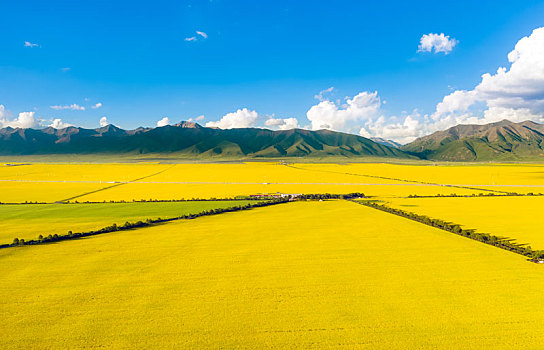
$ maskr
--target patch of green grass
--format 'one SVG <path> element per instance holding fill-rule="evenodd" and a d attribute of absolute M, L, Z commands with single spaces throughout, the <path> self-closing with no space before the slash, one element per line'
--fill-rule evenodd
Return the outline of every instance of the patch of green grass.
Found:
<path fill-rule="evenodd" d="M 114 223 L 122 224 L 128 221 L 173 217 L 201 212 L 205 210 L 243 205 L 254 201 L 242 200 L 238 201 L 203 201 L 113 203 L 71 204 L 58 204 L 0 205 L 0 244 L 11 243 L 15 237 L 26 240 L 35 239 L 40 235 L 46 236 L 57 234 L 64 234 L 69 231 L 80 232 L 99 229 Z"/>

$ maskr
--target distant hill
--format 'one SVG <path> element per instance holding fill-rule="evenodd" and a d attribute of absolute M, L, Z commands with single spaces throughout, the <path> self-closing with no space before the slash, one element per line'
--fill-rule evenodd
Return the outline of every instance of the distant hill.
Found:
<path fill-rule="evenodd" d="M 77 127 L 34 129 L 6 128 L 0 129 L 0 155 L 84 154 L 138 154 L 171 153 L 182 158 L 203 158 L 218 157 L 235 158 L 258 157 L 315 157 L 336 156 L 353 157 L 370 156 L 404 158 L 412 157 L 402 151 L 372 141 L 360 136 L 325 130 L 314 131 L 299 129 L 280 131 L 255 128 L 227 129 L 207 128 L 196 123 L 183 121 L 175 125 L 153 128 L 140 128 L 133 130 L 124 130 L 113 125 L 109 125 L 98 129 L 86 129 Z"/>
<path fill-rule="evenodd" d="M 448 161 L 483 161 L 506 160 L 544 160 L 544 125 L 529 121 L 517 123 L 506 120 L 484 125 L 458 125 L 444 131 L 440 131 L 424 137 L 419 138 L 409 144 L 402 146 L 401 150 L 405 151 L 424 159 Z"/>
<path fill-rule="evenodd" d="M 392 140 L 386 139 L 379 137 L 371 137 L 370 139 L 375 142 L 381 144 L 386 145 L 390 147 L 396 148 L 400 148 L 402 145 L 399 143 Z"/>

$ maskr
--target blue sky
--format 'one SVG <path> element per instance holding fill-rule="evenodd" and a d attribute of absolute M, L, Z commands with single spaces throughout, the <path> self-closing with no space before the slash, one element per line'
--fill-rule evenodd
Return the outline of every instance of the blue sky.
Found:
<path fill-rule="evenodd" d="M 57 118 L 65 123 L 98 128 L 100 118 L 106 116 L 108 121 L 125 128 L 155 125 L 160 118 L 167 117 L 171 123 L 204 115 L 203 123 L 220 120 L 223 116 L 244 108 L 259 115 L 253 125 L 260 126 L 268 119 L 296 118 L 300 127 L 315 127 L 307 117 L 308 111 L 320 102 L 314 96 L 324 89 L 335 87 L 325 98 L 342 110 L 348 100 L 362 92 L 377 93 L 379 109 L 372 123 L 402 123 L 408 114 L 424 123 L 425 115 L 431 116 L 444 97 L 456 90 L 472 90 L 480 83 L 482 73 L 495 73 L 498 67 L 509 67 L 507 56 L 519 40 L 544 24 L 544 2 L 462 1 L 449 3 L 432 1 L 246 1 L 110 1 L 85 2 L 71 1 L 5 1 L 2 8 L 0 71 L 0 105 L 4 105 L 4 120 L 14 119 L 22 112 L 31 112 L 46 124 Z M 422 35 L 441 32 L 457 43 L 449 53 L 417 52 Z M 370 119 L 363 117 L 340 125 L 337 129 L 357 133 Z M 59 109 L 74 104 L 86 110 Z M 380 132 L 369 123 L 365 130 Z"/>

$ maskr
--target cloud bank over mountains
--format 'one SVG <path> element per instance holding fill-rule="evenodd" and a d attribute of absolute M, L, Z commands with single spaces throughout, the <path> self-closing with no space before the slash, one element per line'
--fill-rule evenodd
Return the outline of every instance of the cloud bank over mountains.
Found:
<path fill-rule="evenodd" d="M 362 92 L 347 101 L 343 108 L 328 100 L 324 100 L 308 110 L 307 117 L 312 123 L 312 128 L 323 126 L 337 130 L 346 130 L 347 123 L 361 122 L 360 135 L 367 137 L 376 136 L 394 140 L 403 143 L 409 142 L 418 137 L 459 124 L 486 124 L 506 119 L 516 122 L 528 120 L 544 123 L 544 27 L 534 30 L 530 36 L 522 38 L 508 55 L 509 67 L 499 67 L 496 72 L 483 74 L 480 83 L 471 90 L 457 90 L 444 97 L 437 105 L 435 111 L 431 114 L 422 115 L 419 111 L 415 110 L 402 116 L 386 116 L 381 109 L 377 92 Z M 428 44 L 422 37 L 422 44 L 426 51 L 433 49 L 437 52 L 448 51 L 449 46 L 445 44 Z"/>
<path fill-rule="evenodd" d="M 423 114 L 417 110 L 403 113 L 399 116 L 389 115 L 382 109 L 384 102 L 376 91 L 362 91 L 354 96 L 334 101 L 331 97 L 334 87 L 323 90 L 314 96 L 319 102 L 308 109 L 306 116 L 308 125 L 304 127 L 314 129 L 327 129 L 341 131 L 356 132 L 365 137 L 380 137 L 406 143 L 418 137 L 459 124 L 484 124 L 507 119 L 516 122 L 527 120 L 544 122 L 544 27 L 534 30 L 529 36 L 522 38 L 508 55 L 510 67 L 501 67 L 495 72 L 482 75 L 480 83 L 471 90 L 457 90 L 444 97 L 436 106 L 435 112 L 428 114 Z M 216 122 L 209 122 L 205 125 L 224 128 L 255 127 L 260 118 L 256 111 L 244 108 L 232 113 L 228 113 Z M 422 35 L 419 47 L 420 52 L 449 53 L 460 41 L 443 34 L 430 34 Z M 267 118 L 263 125 L 270 128 L 285 129 L 298 127 L 300 121 L 294 118 L 279 119 L 275 118 Z"/>
<path fill-rule="evenodd" d="M 471 90 L 458 90 L 448 95 L 437 105 L 436 110 L 431 116 L 430 125 L 437 129 L 444 128 L 461 123 L 472 123 L 483 124 L 508 119 L 515 122 L 530 120 L 542 122 L 544 113 L 544 27 L 533 30 L 531 35 L 519 40 L 514 49 L 507 55 L 510 67 L 499 67 L 495 74 L 487 73 L 482 75 L 480 83 Z M 473 108 L 481 103 L 485 108 L 482 114 L 475 113 Z"/>
<path fill-rule="evenodd" d="M 508 119 L 515 122 L 530 120 L 544 123 L 544 27 L 535 29 L 530 35 L 519 40 L 512 51 L 508 54 L 509 67 L 499 67 L 496 72 L 483 74 L 479 83 L 471 89 L 453 91 L 438 102 L 434 111 L 425 114 L 418 110 L 404 112 L 399 115 L 388 115 L 383 107 L 385 103 L 377 91 L 363 91 L 343 99 L 332 99 L 337 89 L 331 86 L 315 95 L 316 103 L 308 108 L 304 120 L 291 117 L 277 118 L 273 115 L 261 115 L 255 110 L 245 107 L 223 115 L 219 120 L 206 122 L 205 126 L 227 129 L 233 128 L 264 127 L 282 130 L 300 127 L 316 130 L 321 129 L 358 133 L 365 137 L 381 137 L 403 143 L 409 142 L 418 137 L 459 124 L 483 124 Z M 70 125 L 55 117 L 47 122 L 36 117 L 35 111 L 23 112 L 12 118 L 3 105 L 0 105 L 0 127 L 21 127 L 21 128 L 50 126 L 60 128 Z M 459 41 L 444 34 L 429 33 L 421 36 L 418 52 L 450 54 Z M 49 106 L 56 111 L 85 111 L 85 107 L 75 104 Z M 170 125 L 170 120 L 166 116 L 157 122 L 157 126 Z M 204 40 L 208 35 L 203 32 L 196 32 L 198 37 Z M 103 104 L 99 102 L 89 108 L 97 110 Z M 101 126 L 107 125 L 107 120 L 104 116 L 100 121 Z M 196 121 L 202 120 L 205 116 L 199 116 Z"/>

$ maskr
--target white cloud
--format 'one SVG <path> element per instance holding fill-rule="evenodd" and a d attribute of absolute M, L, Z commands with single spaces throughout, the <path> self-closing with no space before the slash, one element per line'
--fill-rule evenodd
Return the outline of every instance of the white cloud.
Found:
<path fill-rule="evenodd" d="M 69 67 L 64 67 L 60 69 L 62 70 L 60 71 L 67 72 L 71 70 L 71 68 Z"/>
<path fill-rule="evenodd" d="M 17 118 L 11 119 L 10 120 L 9 115 L 6 111 L 4 106 L 0 105 L 0 127 L 25 128 L 32 128 L 40 126 L 38 121 L 35 117 L 35 112 L 23 112 L 19 113 Z"/>
<path fill-rule="evenodd" d="M 55 119 L 54 119 L 51 124 L 47 125 L 50 127 L 52 127 L 56 129 L 62 129 L 68 127 L 73 126 L 72 124 L 61 122 L 63 121 L 59 118 Z"/>
<path fill-rule="evenodd" d="M 318 94 L 314 95 L 314 98 L 320 101 L 323 101 L 325 99 L 325 95 L 329 94 L 330 93 L 334 90 L 334 87 L 330 87 L 330 88 L 320 91 Z"/>
<path fill-rule="evenodd" d="M 441 52 L 445 54 L 449 54 L 458 43 L 458 40 L 455 39 L 445 35 L 442 32 L 441 34 L 429 33 L 430 34 L 425 34 L 421 37 L 420 42 L 418 49 L 418 52 L 430 52 L 439 53 Z"/>
<path fill-rule="evenodd" d="M 85 110 L 85 107 L 77 105 L 78 104 L 72 104 L 70 105 L 56 105 L 50 106 L 51 109 L 58 110 L 81 110 L 81 111 Z"/>
<path fill-rule="evenodd" d="M 241 128 L 253 127 L 258 117 L 258 112 L 249 110 L 246 108 L 242 108 L 244 109 L 239 109 L 235 112 L 229 113 L 223 116 L 219 121 L 206 123 L 206 127 L 217 127 L 222 129 Z"/>
<path fill-rule="evenodd" d="M 462 112 L 466 112 L 472 104 L 473 105 L 476 101 L 475 91 L 458 90 L 446 96 L 445 96 L 441 102 L 437 104 L 436 111 L 432 116 L 434 120 L 438 120 L 441 116 L 456 112 L 457 111 Z"/>
<path fill-rule="evenodd" d="M 109 125 L 109 123 L 106 116 L 105 116 L 101 117 L 101 118 L 99 122 L 100 127 L 104 127 L 108 125 Z"/>
<path fill-rule="evenodd" d="M 265 121 L 265 125 L 270 127 L 274 127 L 279 129 L 282 130 L 288 130 L 292 129 L 297 128 L 299 127 L 297 118 L 288 118 L 282 119 L 270 118 Z"/>
<path fill-rule="evenodd" d="M 33 43 L 32 43 L 28 41 L 25 41 L 24 43 L 24 47 L 31 47 L 29 48 L 37 47 L 40 45 Z"/>
<path fill-rule="evenodd" d="M 341 131 L 354 124 L 360 122 L 376 117 L 378 115 L 381 103 L 376 91 L 372 93 L 368 92 L 362 92 L 351 99 L 347 98 L 345 105 L 339 105 L 328 100 L 324 100 L 310 108 L 307 113 L 307 117 L 310 121 L 312 130 L 325 129 L 329 129 Z"/>
<path fill-rule="evenodd" d="M 103 106 L 103 104 L 99 102 L 94 105 L 90 107 L 93 109 L 97 109 Z"/>
<path fill-rule="evenodd" d="M 186 37 L 184 40 L 188 42 L 194 42 L 200 40 L 198 39 L 202 39 L 204 40 L 208 38 L 208 34 L 202 31 L 195 31 L 195 32 L 197 35 L 196 36 Z"/>
<path fill-rule="evenodd" d="M 158 121 L 157 122 L 157 127 L 161 127 L 166 126 L 170 124 L 170 121 L 168 117 L 165 117 L 163 118 Z"/>
<path fill-rule="evenodd" d="M 341 105 L 328 100 L 323 100 L 318 104 L 311 107 L 307 114 L 312 129 L 329 129 L 347 132 L 358 130 L 360 135 L 367 138 L 374 137 L 381 137 L 403 143 L 409 142 L 420 136 L 423 136 L 424 129 L 422 117 L 416 109 L 412 114 L 400 117 L 392 116 L 386 117 L 381 109 L 383 102 L 376 92 L 362 92 L 351 98 L 347 97 L 345 104 Z M 273 119 L 266 123 L 277 125 L 279 122 Z"/>
<path fill-rule="evenodd" d="M 435 124 L 431 126 L 431 130 L 446 128 L 459 123 L 470 123 L 483 124 L 508 119 L 512 121 L 521 121 L 526 120 L 543 121 L 544 109 L 544 27 L 534 30 L 530 36 L 522 38 L 508 55 L 508 59 L 511 64 L 509 69 L 500 66 L 494 74 L 487 73 L 482 75 L 482 80 L 472 91 L 458 90 L 446 96 L 437 106 L 432 118 Z M 481 113 L 476 113 L 472 110 L 479 104 L 487 108 Z"/>
<path fill-rule="evenodd" d="M 362 127 L 359 133 L 361 136 L 369 138 L 373 136 L 380 137 L 387 139 L 394 140 L 400 143 L 407 143 L 412 141 L 418 137 L 423 136 L 424 130 L 423 126 L 420 121 L 421 116 L 416 110 L 410 115 L 406 116 L 402 119 L 395 117 L 386 118 L 382 116 L 375 120 L 371 120 L 366 123 L 364 127 Z"/>
<path fill-rule="evenodd" d="M 205 116 L 203 115 L 201 115 L 195 118 L 189 118 L 188 121 L 191 122 L 196 122 L 201 121 L 205 119 Z"/>

